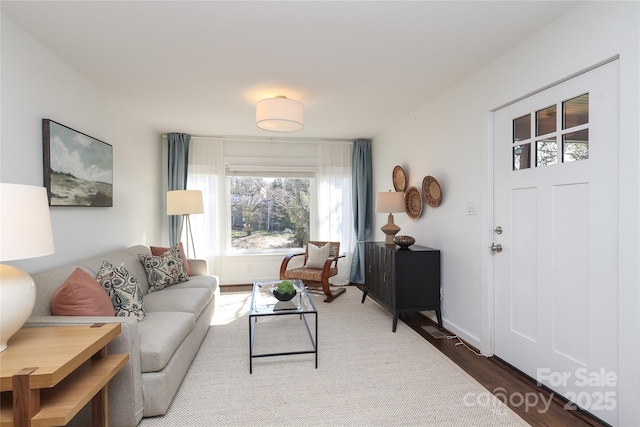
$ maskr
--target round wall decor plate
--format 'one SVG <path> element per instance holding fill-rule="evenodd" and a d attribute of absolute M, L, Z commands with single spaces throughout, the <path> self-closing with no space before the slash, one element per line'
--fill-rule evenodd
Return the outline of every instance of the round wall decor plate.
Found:
<path fill-rule="evenodd" d="M 422 187 L 423 194 L 425 202 L 431 207 L 435 207 L 439 206 L 442 200 L 442 194 L 440 186 L 438 182 L 434 177 L 430 176 L 426 176 L 423 180 Z"/>
<path fill-rule="evenodd" d="M 406 212 L 408 216 L 412 219 L 416 219 L 421 215 L 423 207 L 422 200 L 419 191 L 416 187 L 412 186 L 413 187 L 409 187 L 405 194 L 405 198 Z"/>
<path fill-rule="evenodd" d="M 404 192 L 406 187 L 406 178 L 404 170 L 401 166 L 395 166 L 392 175 L 393 183 L 395 191 L 400 191 Z"/>

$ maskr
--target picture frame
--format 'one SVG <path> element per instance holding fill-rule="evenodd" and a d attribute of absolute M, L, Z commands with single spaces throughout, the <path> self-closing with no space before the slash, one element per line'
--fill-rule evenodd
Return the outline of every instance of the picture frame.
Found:
<path fill-rule="evenodd" d="M 113 207 L 113 149 L 111 145 L 71 128 L 49 119 L 42 119 L 43 139 L 44 186 L 48 189 L 49 206 Z"/>

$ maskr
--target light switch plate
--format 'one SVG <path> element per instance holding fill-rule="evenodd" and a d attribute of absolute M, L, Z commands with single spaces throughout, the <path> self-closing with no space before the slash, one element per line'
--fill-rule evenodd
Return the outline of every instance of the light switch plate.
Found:
<path fill-rule="evenodd" d="M 477 215 L 477 205 L 475 201 L 469 201 L 471 202 L 467 202 L 467 215 Z"/>

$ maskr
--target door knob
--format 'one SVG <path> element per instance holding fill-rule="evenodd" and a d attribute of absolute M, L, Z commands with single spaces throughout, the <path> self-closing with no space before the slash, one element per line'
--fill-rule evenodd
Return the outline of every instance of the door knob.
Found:
<path fill-rule="evenodd" d="M 502 252 L 502 248 L 501 244 L 497 244 L 493 243 L 492 244 L 489 248 L 491 249 L 491 251 L 495 253 L 495 252 L 499 253 Z"/>
<path fill-rule="evenodd" d="M 501 226 L 497 226 L 494 230 L 496 234 L 501 235 L 503 231 L 502 227 Z"/>

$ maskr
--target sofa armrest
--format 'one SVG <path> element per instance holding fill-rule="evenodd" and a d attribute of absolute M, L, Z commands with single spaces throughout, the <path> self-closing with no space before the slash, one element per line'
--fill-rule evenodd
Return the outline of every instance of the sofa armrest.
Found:
<path fill-rule="evenodd" d="M 205 275 L 209 275 L 208 266 L 208 261 L 205 259 L 187 259 L 191 273 L 191 275 L 196 276 Z"/>
<path fill-rule="evenodd" d="M 106 323 L 121 323 L 121 333 L 108 344 L 107 348 L 108 354 L 129 354 L 129 360 L 109 383 L 110 425 L 119 426 L 127 426 L 136 425 L 140 420 L 144 405 L 143 401 L 138 321 L 132 317 L 69 316 L 31 316 L 23 326 L 28 328 L 39 327 L 65 326 L 81 324 Z"/>

